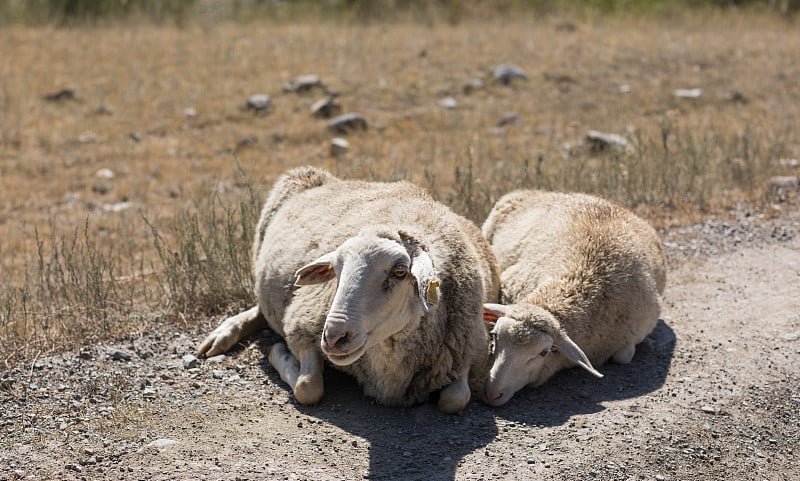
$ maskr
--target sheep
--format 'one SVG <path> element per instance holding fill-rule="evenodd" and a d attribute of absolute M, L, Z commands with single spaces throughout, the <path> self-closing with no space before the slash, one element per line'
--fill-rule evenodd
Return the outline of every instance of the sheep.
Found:
<path fill-rule="evenodd" d="M 341 180 L 326 172 L 309 166 L 288 171 L 276 181 L 262 210 L 252 249 L 257 305 L 222 322 L 198 348 L 198 354 L 210 356 L 226 351 L 242 339 L 267 325 L 286 340 L 271 347 L 268 359 L 302 404 L 315 404 L 323 398 L 323 361 L 353 376 L 362 385 L 364 393 L 385 405 L 406 406 L 425 401 L 439 390 L 438 408 L 447 413 L 460 412 L 471 399 L 471 381 L 479 375 L 481 384 L 488 369 L 488 337 L 482 318 L 482 302 L 499 301 L 499 272 L 489 245 L 477 226 L 432 199 L 426 191 L 406 181 L 387 183 Z"/>
<path fill-rule="evenodd" d="M 539 386 L 560 370 L 576 364 L 599 378 L 604 376 L 594 368 L 610 360 L 625 365 L 633 358 L 635 348 L 656 326 L 660 310 L 660 297 L 666 285 L 666 258 L 659 237 L 651 226 L 628 210 L 595 196 L 537 191 L 517 191 L 505 195 L 494 206 L 482 228 L 485 237 L 491 243 L 501 270 L 501 300 L 507 305 L 488 303 L 484 306 L 484 320 L 495 323 L 490 332 L 494 359 L 484 387 L 483 401 L 492 406 L 501 406 L 526 385 Z"/>

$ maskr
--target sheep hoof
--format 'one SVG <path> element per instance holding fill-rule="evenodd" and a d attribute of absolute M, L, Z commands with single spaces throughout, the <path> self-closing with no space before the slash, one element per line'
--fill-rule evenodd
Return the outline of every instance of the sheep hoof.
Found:
<path fill-rule="evenodd" d="M 613 354 L 612 359 L 615 363 L 620 364 L 626 364 L 630 363 L 635 353 L 635 345 L 631 343 L 624 346 Z"/>
<path fill-rule="evenodd" d="M 438 406 L 439 410 L 447 414 L 455 414 L 466 408 L 471 396 L 471 391 L 466 381 L 459 379 L 442 389 L 439 397 Z"/>
<path fill-rule="evenodd" d="M 304 405 L 309 405 L 318 403 L 322 399 L 324 392 L 323 384 L 320 379 L 315 379 L 310 376 L 300 376 L 293 390 L 294 395 L 298 402 Z"/>

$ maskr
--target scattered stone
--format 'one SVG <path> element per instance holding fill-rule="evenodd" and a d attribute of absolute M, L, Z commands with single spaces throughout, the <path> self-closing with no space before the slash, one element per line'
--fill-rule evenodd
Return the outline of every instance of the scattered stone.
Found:
<path fill-rule="evenodd" d="M 92 360 L 93 356 L 92 351 L 88 348 L 82 348 L 79 353 L 78 357 L 83 360 Z"/>
<path fill-rule="evenodd" d="M 504 127 L 508 125 L 518 125 L 522 123 L 520 116 L 515 112 L 509 112 L 504 114 L 498 122 L 496 127 Z"/>
<path fill-rule="evenodd" d="M 656 480 L 659 481 L 663 481 L 667 478 L 661 474 L 656 474 L 655 477 Z"/>
<path fill-rule="evenodd" d="M 408 457 L 412 456 L 412 453 L 409 451 L 404 451 L 403 454 L 404 457 Z"/>
<path fill-rule="evenodd" d="M 110 108 L 102 105 L 95 109 L 94 114 L 97 115 L 104 115 L 109 116 L 113 115 L 113 110 Z"/>
<path fill-rule="evenodd" d="M 595 152 L 610 150 L 621 151 L 623 152 L 632 149 L 632 145 L 623 136 L 612 133 L 606 133 L 594 130 L 589 130 L 586 135 L 586 140 L 591 150 Z"/>
<path fill-rule="evenodd" d="M 301 75 L 283 85 L 283 91 L 286 93 L 303 93 L 310 92 L 313 88 L 318 88 L 328 93 L 327 87 L 322 82 L 319 76 L 312 74 L 308 74 L 304 75 Z"/>
<path fill-rule="evenodd" d="M 124 211 L 132 207 L 134 204 L 131 202 L 124 201 L 126 202 L 120 202 L 112 204 L 105 204 L 101 207 L 105 212 L 118 213 Z"/>
<path fill-rule="evenodd" d="M 79 473 L 82 472 L 82 468 L 79 464 L 71 463 L 70 463 L 65 465 L 65 469 Z"/>
<path fill-rule="evenodd" d="M 137 132 L 133 132 L 129 134 L 129 136 L 133 141 L 137 143 L 141 141 L 142 139 L 143 138 L 141 133 Z"/>
<path fill-rule="evenodd" d="M 673 91 L 673 95 L 678 98 L 687 99 L 699 99 L 702 95 L 702 90 L 699 88 L 692 89 L 677 89 Z"/>
<path fill-rule="evenodd" d="M 458 106 L 456 99 L 453 98 L 448 96 L 443 98 L 439 100 L 438 104 L 442 107 L 446 109 L 454 109 Z"/>
<path fill-rule="evenodd" d="M 210 357 L 206 359 L 206 363 L 220 363 L 226 359 L 228 357 L 224 354 L 218 354 L 218 355 Z"/>
<path fill-rule="evenodd" d="M 197 110 L 191 107 L 188 107 L 183 110 L 183 114 L 186 118 L 191 119 L 195 118 L 197 115 Z"/>
<path fill-rule="evenodd" d="M 110 359 L 117 361 L 130 361 L 132 358 L 132 354 L 127 351 L 120 349 L 116 349 L 110 353 Z"/>
<path fill-rule="evenodd" d="M 468 95 L 475 91 L 485 89 L 485 84 L 482 79 L 476 77 L 472 79 L 462 86 L 462 90 L 464 94 Z"/>
<path fill-rule="evenodd" d="M 258 141 L 258 137 L 254 135 L 249 135 L 242 139 L 237 142 L 236 146 L 236 150 L 256 144 Z"/>
<path fill-rule="evenodd" d="M 628 84 L 621 84 L 618 89 L 619 93 L 624 94 L 630 93 L 632 89 L 631 90 L 631 86 Z"/>
<path fill-rule="evenodd" d="M 95 176 L 102 179 L 112 179 L 115 177 L 115 173 L 111 170 L 107 168 L 101 168 L 96 172 Z"/>
<path fill-rule="evenodd" d="M 526 73 L 518 66 L 511 64 L 502 64 L 492 69 L 491 74 L 494 79 L 507 86 L 511 84 L 513 80 L 518 79 L 525 80 L 528 78 Z"/>
<path fill-rule="evenodd" d="M 151 442 L 146 445 L 146 447 L 155 447 L 161 449 L 174 445 L 178 442 L 168 438 L 161 438 Z"/>
<path fill-rule="evenodd" d="M 781 336 L 782 341 L 790 342 L 797 341 L 800 337 L 800 331 L 795 331 L 797 332 L 786 333 Z"/>
<path fill-rule="evenodd" d="M 782 159 L 778 159 L 777 164 L 783 167 L 787 167 L 794 168 L 800 166 L 800 161 L 796 158 L 786 158 Z"/>
<path fill-rule="evenodd" d="M 248 98 L 244 108 L 247 110 L 250 110 L 260 115 L 266 114 L 271 106 L 272 100 L 270 96 L 266 94 L 254 94 Z"/>
<path fill-rule="evenodd" d="M 331 138 L 330 151 L 331 156 L 338 159 L 346 154 L 349 149 L 349 142 L 343 138 L 337 137 L 332 139 Z"/>
<path fill-rule="evenodd" d="M 79 135 L 77 139 L 79 143 L 95 143 L 97 140 L 96 134 L 90 131 L 85 131 Z"/>
<path fill-rule="evenodd" d="M 701 411 L 705 413 L 712 414 L 717 414 L 717 410 L 713 407 L 709 405 L 705 405 L 701 407 Z"/>
<path fill-rule="evenodd" d="M 92 191 L 96 193 L 101 195 L 105 195 L 106 194 L 112 190 L 112 186 L 107 182 L 98 182 L 92 185 Z"/>
<path fill-rule="evenodd" d="M 367 122 L 361 114 L 354 112 L 350 112 L 337 116 L 328 123 L 328 128 L 332 131 L 339 134 L 347 134 L 354 131 L 363 130 L 361 131 L 367 130 Z"/>
<path fill-rule="evenodd" d="M 198 359 L 193 355 L 191 354 L 187 354 L 183 356 L 182 360 L 182 364 L 184 369 L 190 369 L 196 367 L 198 363 Z"/>
<path fill-rule="evenodd" d="M 330 118 L 340 114 L 343 109 L 333 96 L 327 96 L 315 102 L 311 107 L 312 116 L 315 118 Z"/>
<path fill-rule="evenodd" d="M 70 88 L 64 88 L 47 94 L 43 97 L 45 100 L 50 101 L 58 102 L 68 100 L 75 100 L 76 98 L 74 89 Z"/>
<path fill-rule="evenodd" d="M 144 399 L 149 400 L 151 400 L 156 398 L 158 394 L 157 390 L 153 387 L 148 386 L 143 389 L 143 393 L 142 394 Z"/>
<path fill-rule="evenodd" d="M 214 369 L 216 370 L 212 370 L 212 377 L 216 379 L 220 379 L 224 378 L 225 374 L 225 373 L 223 370 L 219 369 Z"/>
<path fill-rule="evenodd" d="M 745 95 L 741 92 L 737 90 L 732 91 L 727 97 L 727 100 L 734 103 L 747 104 L 748 100 Z"/>

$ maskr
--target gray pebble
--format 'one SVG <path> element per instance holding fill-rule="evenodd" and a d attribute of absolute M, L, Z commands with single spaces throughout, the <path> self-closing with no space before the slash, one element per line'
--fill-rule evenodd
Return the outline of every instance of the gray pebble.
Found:
<path fill-rule="evenodd" d="M 132 358 L 132 354 L 129 352 L 121 349 L 117 349 L 111 352 L 110 356 L 112 360 L 121 361 L 130 361 Z"/>
<path fill-rule="evenodd" d="M 189 369 L 193 368 L 197 366 L 198 360 L 195 356 L 191 354 L 188 354 L 183 356 L 182 360 L 183 368 L 185 369 Z"/>
<path fill-rule="evenodd" d="M 337 116 L 328 123 L 328 129 L 339 134 L 346 134 L 353 131 L 362 130 L 367 130 L 367 122 L 361 114 L 354 112 L 350 112 Z"/>
<path fill-rule="evenodd" d="M 224 354 L 218 354 L 220 355 L 213 356 L 206 359 L 207 364 L 208 363 L 219 363 L 225 360 L 227 356 Z"/>

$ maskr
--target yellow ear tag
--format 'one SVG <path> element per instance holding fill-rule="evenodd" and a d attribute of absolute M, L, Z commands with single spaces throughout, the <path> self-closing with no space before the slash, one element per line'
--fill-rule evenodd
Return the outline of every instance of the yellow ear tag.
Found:
<path fill-rule="evenodd" d="M 430 280 L 427 287 L 426 292 L 426 302 L 432 306 L 438 305 L 439 301 L 438 289 L 440 282 L 437 280 Z"/>

